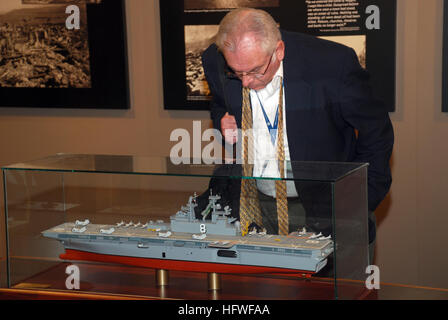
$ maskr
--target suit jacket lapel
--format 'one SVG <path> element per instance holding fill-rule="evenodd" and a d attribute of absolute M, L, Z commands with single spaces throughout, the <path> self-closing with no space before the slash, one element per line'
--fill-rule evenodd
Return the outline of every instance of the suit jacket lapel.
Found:
<path fill-rule="evenodd" d="M 237 123 L 238 127 L 241 128 L 242 114 L 242 82 L 234 79 L 226 79 L 224 88 L 226 96 L 228 97 L 228 102 L 230 106 L 231 111 L 230 113 L 234 115 Z"/>
<path fill-rule="evenodd" d="M 226 105 L 226 109 L 229 114 L 234 115 L 236 119 L 238 126 L 241 127 L 241 122 L 242 112 L 241 108 L 242 102 L 242 85 L 240 81 L 233 79 L 229 79 L 225 74 L 225 68 L 226 62 L 223 55 L 219 51 L 216 47 L 216 49 L 219 78 L 220 84 L 221 82 L 223 93 L 222 91 L 224 101 Z"/>

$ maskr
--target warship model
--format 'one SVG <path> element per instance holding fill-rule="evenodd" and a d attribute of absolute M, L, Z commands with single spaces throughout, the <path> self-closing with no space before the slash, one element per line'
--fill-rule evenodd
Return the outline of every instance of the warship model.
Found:
<path fill-rule="evenodd" d="M 271 235 L 253 230 L 246 235 L 241 234 L 239 221 L 231 216 L 230 207 L 221 208 L 219 195 L 213 195 L 211 191 L 208 204 L 201 214 L 202 218 L 197 218 L 195 212 L 197 206 L 196 195 L 190 197 L 188 203 L 172 216 L 168 224 L 160 220 L 146 223 L 120 222 L 114 225 L 91 224 L 89 220 L 64 223 L 42 232 L 43 236 L 60 241 L 65 249 L 65 253 L 60 255 L 60 259 L 74 261 L 90 261 L 122 264 L 156 269 L 218 273 L 242 273 L 246 274 L 275 273 L 313 274 L 319 272 L 327 263 L 327 258 L 334 251 L 332 238 L 302 230 L 295 232 L 287 236 Z"/>

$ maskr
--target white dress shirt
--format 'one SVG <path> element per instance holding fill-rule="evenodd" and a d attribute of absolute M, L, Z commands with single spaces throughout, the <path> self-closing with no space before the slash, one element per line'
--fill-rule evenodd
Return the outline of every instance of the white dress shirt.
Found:
<path fill-rule="evenodd" d="M 280 177 L 276 156 L 278 139 L 276 134 L 275 146 L 273 145 L 262 107 L 262 105 L 272 125 L 274 124 L 279 104 L 279 100 L 280 90 L 283 84 L 283 61 L 280 66 L 272 81 L 264 88 L 258 91 L 252 90 L 250 92 L 253 120 L 254 150 L 254 168 L 253 177 L 268 177 L 275 178 Z M 263 193 L 275 198 L 275 181 L 271 180 L 257 180 L 257 188 Z M 286 122 L 285 99 L 285 91 L 283 98 L 284 132 L 284 141 L 285 159 L 290 162 L 290 156 L 287 133 Z M 287 181 L 287 193 L 288 197 L 298 197 L 297 192 L 293 181 Z M 288 177 L 287 171 L 292 169 L 287 161 L 287 166 L 285 166 L 285 177 Z"/>

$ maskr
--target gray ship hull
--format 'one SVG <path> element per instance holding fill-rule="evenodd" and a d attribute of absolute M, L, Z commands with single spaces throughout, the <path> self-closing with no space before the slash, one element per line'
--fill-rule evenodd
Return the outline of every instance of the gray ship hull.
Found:
<path fill-rule="evenodd" d="M 256 235 L 250 235 L 245 237 L 220 235 L 209 235 L 204 239 L 200 240 L 192 239 L 192 233 L 173 232 L 170 236 L 166 238 L 156 231 L 151 229 L 119 228 L 109 235 L 102 234 L 100 230 L 109 229 L 115 226 L 97 225 L 88 225 L 83 233 L 76 233 L 71 230 L 76 226 L 72 223 L 67 223 L 42 232 L 43 236 L 61 241 L 66 251 L 62 258 L 68 260 L 84 260 L 122 263 L 132 265 L 173 270 L 232 273 L 315 273 L 321 270 L 327 263 L 327 257 L 333 252 L 333 242 L 329 240 L 317 241 L 311 239 L 313 234 L 307 234 L 295 237 Z"/>

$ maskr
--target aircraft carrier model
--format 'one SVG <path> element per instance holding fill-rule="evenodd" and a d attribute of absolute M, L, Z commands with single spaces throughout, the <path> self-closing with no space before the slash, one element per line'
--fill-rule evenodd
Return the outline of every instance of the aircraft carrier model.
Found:
<path fill-rule="evenodd" d="M 228 206 L 222 209 L 219 203 L 220 197 L 210 192 L 208 206 L 201 212 L 202 218 L 197 220 L 194 208 L 197 208 L 196 195 L 190 197 L 188 203 L 172 216 L 169 223 L 161 221 L 150 221 L 144 224 L 123 221 L 113 225 L 92 224 L 89 220 L 65 223 L 42 232 L 44 237 L 55 239 L 61 242 L 65 249 L 65 253 L 60 255 L 60 259 L 75 261 L 91 261 L 122 264 L 156 269 L 219 273 L 241 273 L 245 274 L 264 273 L 276 273 L 313 274 L 321 270 L 327 263 L 327 258 L 333 251 L 333 241 L 330 237 L 308 232 L 304 229 L 287 236 L 271 235 L 254 230 L 246 235 L 241 234 L 239 222 L 230 216 L 231 210 Z M 211 213 L 211 219 L 206 219 Z"/>

